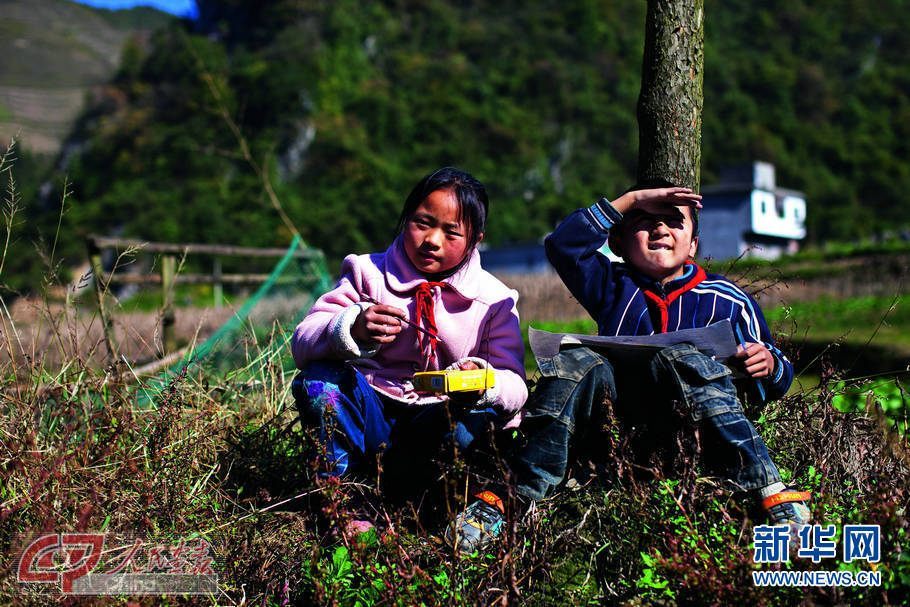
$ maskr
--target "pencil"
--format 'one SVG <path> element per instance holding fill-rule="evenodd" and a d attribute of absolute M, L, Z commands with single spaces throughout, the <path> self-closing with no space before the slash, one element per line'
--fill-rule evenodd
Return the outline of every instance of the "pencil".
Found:
<path fill-rule="evenodd" d="M 434 335 L 425 329 L 421 327 L 412 321 L 398 317 L 399 321 L 403 323 L 413 327 L 418 331 L 436 339 L 440 343 L 444 343 L 443 339 L 437 335 Z M 381 303 L 371 297 L 367 295 L 361 295 L 361 299 L 364 301 L 375 304 Z"/>

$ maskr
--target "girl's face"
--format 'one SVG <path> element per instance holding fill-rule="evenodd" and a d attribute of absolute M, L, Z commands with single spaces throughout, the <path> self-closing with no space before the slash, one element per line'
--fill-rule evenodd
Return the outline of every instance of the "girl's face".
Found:
<path fill-rule="evenodd" d="M 410 261 L 422 274 L 436 274 L 452 269 L 462 261 L 468 252 L 469 236 L 469 227 L 459 216 L 460 207 L 454 191 L 450 189 L 433 191 L 419 204 L 406 223 L 403 233 L 404 249 Z M 479 234 L 478 243 L 483 235 Z"/>

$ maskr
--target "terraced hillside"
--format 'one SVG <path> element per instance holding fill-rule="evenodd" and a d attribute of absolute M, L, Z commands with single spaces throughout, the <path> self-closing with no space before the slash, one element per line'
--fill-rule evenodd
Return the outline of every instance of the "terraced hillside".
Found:
<path fill-rule="evenodd" d="M 0 132 L 3 142 L 18 134 L 23 147 L 33 152 L 49 154 L 56 153 L 92 89 L 107 82 L 117 69 L 123 44 L 132 35 L 144 36 L 153 29 L 167 22 L 172 17 L 152 9 L 136 9 L 114 13 L 88 7 L 66 0 L 0 0 Z"/>

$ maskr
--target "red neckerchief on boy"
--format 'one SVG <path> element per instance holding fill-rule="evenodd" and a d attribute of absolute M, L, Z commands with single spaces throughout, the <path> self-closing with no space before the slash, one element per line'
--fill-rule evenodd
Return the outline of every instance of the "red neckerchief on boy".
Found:
<path fill-rule="evenodd" d="M 434 310 L 434 301 L 432 289 L 436 287 L 445 288 L 449 284 L 442 282 L 427 281 L 420 284 L 415 291 L 416 309 L 416 324 L 426 329 L 427 333 L 418 335 L 418 339 L 427 362 L 435 360 L 438 340 L 438 332 Z"/>
<path fill-rule="evenodd" d="M 668 330 L 669 316 L 669 305 L 684 293 L 692 289 L 707 278 L 706 274 L 703 268 L 692 262 L 686 264 L 694 266 L 695 270 L 691 276 L 681 285 L 670 291 L 664 291 L 662 295 L 647 288 L 642 289 L 647 301 L 654 305 L 657 309 L 660 315 L 660 324 L 659 333 L 666 333 Z M 663 288 L 658 285 L 658 288 Z"/>

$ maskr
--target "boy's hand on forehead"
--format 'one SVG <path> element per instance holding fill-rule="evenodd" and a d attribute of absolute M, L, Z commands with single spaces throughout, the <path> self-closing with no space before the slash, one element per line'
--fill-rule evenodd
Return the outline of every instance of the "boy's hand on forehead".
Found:
<path fill-rule="evenodd" d="M 382 304 L 374 304 L 358 315 L 351 329 L 351 333 L 355 340 L 362 343 L 371 342 L 382 344 L 392 343 L 402 330 L 401 319 L 407 318 L 405 311 L 399 308 Z"/>
<path fill-rule="evenodd" d="M 696 209 L 702 209 L 702 195 L 693 192 L 690 188 L 674 187 L 648 189 L 627 192 L 611 203 L 617 210 L 624 214 L 634 210 L 639 210 L 649 214 L 660 215 L 666 214 L 670 208 L 686 206 Z"/>

